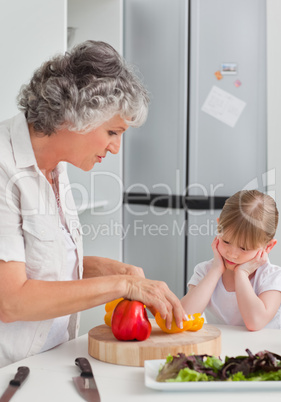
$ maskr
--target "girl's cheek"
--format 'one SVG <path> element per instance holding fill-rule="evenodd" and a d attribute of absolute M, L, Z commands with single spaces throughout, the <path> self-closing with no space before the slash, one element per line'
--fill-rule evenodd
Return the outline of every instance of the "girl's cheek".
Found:
<path fill-rule="evenodd" d="M 221 255 L 223 252 L 223 247 L 219 241 L 218 248 L 218 250 Z"/>

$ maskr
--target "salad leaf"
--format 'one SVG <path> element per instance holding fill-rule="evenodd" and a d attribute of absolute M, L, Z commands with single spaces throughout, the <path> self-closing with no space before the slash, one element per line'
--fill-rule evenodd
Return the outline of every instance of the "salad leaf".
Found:
<path fill-rule="evenodd" d="M 194 370 L 187 368 L 180 370 L 176 378 L 169 380 L 166 381 L 169 382 L 167 381 L 174 382 L 185 382 L 189 381 L 193 382 L 202 381 L 208 381 L 208 377 L 206 374 L 198 372 Z"/>
<path fill-rule="evenodd" d="M 191 381 L 281 381 L 281 356 L 277 354 L 267 351 L 262 351 L 253 355 L 249 349 L 246 349 L 248 356 L 226 357 L 224 362 L 219 358 L 207 355 L 193 355 L 187 356 L 183 353 L 180 353 L 176 356 L 168 356 L 164 365 L 160 369 L 156 380 L 161 382 L 166 381 L 174 381 L 178 382 Z"/>
<path fill-rule="evenodd" d="M 227 357 L 225 360 L 225 362 L 221 369 L 220 373 L 221 379 L 225 380 L 229 378 L 234 374 L 239 372 L 243 373 L 245 377 L 251 376 L 252 373 L 260 372 L 272 372 L 276 371 L 281 370 L 281 356 L 268 351 L 257 352 L 254 356 L 249 349 L 245 349 L 249 356 Z"/>
<path fill-rule="evenodd" d="M 263 373 L 261 372 L 255 375 L 250 376 L 248 379 L 248 381 L 280 381 L 281 379 L 281 368 L 279 371 L 273 372 L 269 372 Z"/>
<path fill-rule="evenodd" d="M 208 356 L 207 355 L 206 360 L 203 361 L 204 366 L 207 367 L 211 368 L 213 369 L 215 373 L 217 373 L 223 365 L 223 363 L 221 359 L 217 358 L 214 356 Z"/>
<path fill-rule="evenodd" d="M 164 381 L 174 379 L 176 378 L 181 369 L 187 367 L 186 362 L 186 358 L 185 354 L 181 353 L 180 353 L 176 356 L 167 355 L 166 362 L 162 367 L 157 378 L 157 381 L 163 382 Z"/>
<path fill-rule="evenodd" d="M 187 368 L 191 370 L 201 374 L 210 375 L 215 378 L 217 376 L 218 358 L 206 355 L 193 355 L 187 356 L 183 353 L 180 353 L 176 356 L 168 356 L 165 363 L 161 368 L 159 372 L 156 381 L 163 382 L 169 380 L 175 380 L 177 377 L 180 371 Z M 206 363 L 205 358 L 209 358 L 208 363 Z M 183 373 L 182 375 L 184 378 L 186 374 Z M 190 375 L 190 371 L 187 371 L 188 375 Z M 208 380 L 208 377 L 203 377 L 207 380 Z"/>
<path fill-rule="evenodd" d="M 242 372 L 239 372 L 235 373 L 235 374 L 231 376 L 231 381 L 245 381 L 247 380 L 243 373 Z"/>

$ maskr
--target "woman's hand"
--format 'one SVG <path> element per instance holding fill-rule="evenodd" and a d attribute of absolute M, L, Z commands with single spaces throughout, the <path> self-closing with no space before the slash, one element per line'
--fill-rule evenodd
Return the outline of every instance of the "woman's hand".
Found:
<path fill-rule="evenodd" d="M 118 275 L 130 275 L 139 276 L 143 278 L 145 277 L 144 273 L 142 268 L 107 258 L 100 257 L 88 256 L 89 257 L 84 257 L 83 262 L 83 267 L 84 269 L 83 274 L 83 278 L 88 278 L 101 276 Z"/>
<path fill-rule="evenodd" d="M 138 300 L 145 304 L 154 316 L 158 310 L 163 319 L 166 319 L 167 328 L 172 325 L 173 313 L 178 327 L 182 324 L 183 319 L 186 319 L 186 315 L 179 300 L 169 288 L 165 282 L 150 280 L 145 278 L 142 268 L 106 258 L 100 257 L 84 257 L 84 269 L 83 278 L 99 277 L 120 275 L 120 280 L 125 286 L 125 292 L 116 296 L 119 297 L 123 297 L 132 300 Z M 125 282 L 122 281 L 123 278 Z"/>
<path fill-rule="evenodd" d="M 105 258 L 103 261 L 103 270 L 102 268 L 103 275 L 134 275 L 139 276 L 145 278 L 145 276 L 142 268 L 132 265 L 121 262 L 118 261 Z"/>
<path fill-rule="evenodd" d="M 268 255 L 266 251 L 261 249 L 261 250 L 258 251 L 255 257 L 251 260 L 243 264 L 239 265 L 235 268 L 235 271 L 239 270 L 240 272 L 242 271 L 246 273 L 248 277 L 252 274 L 261 266 L 266 263 L 268 259 Z"/>
<path fill-rule="evenodd" d="M 213 263 L 212 268 L 213 269 L 220 271 L 223 274 L 226 268 L 225 267 L 222 256 L 221 255 L 219 252 L 218 247 L 219 241 L 218 237 L 214 237 L 216 238 L 214 239 L 211 246 L 214 254 L 214 259 Z"/>
<path fill-rule="evenodd" d="M 187 319 L 186 314 L 179 300 L 173 292 L 171 291 L 166 283 L 162 281 L 151 280 L 134 276 L 130 277 L 127 277 L 127 293 L 125 297 L 132 300 L 136 300 L 140 301 L 146 305 L 154 316 L 158 310 L 163 319 L 166 320 L 167 329 L 171 327 L 173 316 L 174 315 L 176 323 L 179 328 L 182 326 L 182 321 Z"/>

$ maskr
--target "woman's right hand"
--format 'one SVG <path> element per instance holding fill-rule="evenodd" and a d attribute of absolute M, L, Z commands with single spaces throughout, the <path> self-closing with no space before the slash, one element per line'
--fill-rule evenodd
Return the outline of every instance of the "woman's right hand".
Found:
<path fill-rule="evenodd" d="M 224 273 L 225 269 L 226 269 L 224 264 L 223 259 L 218 249 L 219 241 L 218 237 L 214 237 L 216 238 L 214 239 L 211 246 L 214 254 L 214 259 L 212 268 L 218 270 L 222 273 Z"/>
<path fill-rule="evenodd" d="M 127 293 L 125 297 L 131 300 L 136 300 L 140 301 L 146 305 L 154 316 L 158 310 L 163 319 L 166 320 L 166 324 L 167 328 L 171 328 L 172 320 L 174 315 L 176 323 L 179 328 L 182 326 L 182 321 L 187 319 L 186 314 L 182 306 L 180 301 L 175 294 L 171 291 L 166 283 L 162 281 L 151 280 L 135 276 L 126 276 L 127 280 Z"/>

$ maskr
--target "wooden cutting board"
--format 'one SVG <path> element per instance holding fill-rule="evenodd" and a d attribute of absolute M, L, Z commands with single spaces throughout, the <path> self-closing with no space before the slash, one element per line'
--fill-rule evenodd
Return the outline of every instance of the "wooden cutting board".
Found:
<path fill-rule="evenodd" d="M 110 327 L 106 325 L 100 325 L 90 330 L 88 334 L 88 351 L 91 356 L 99 360 L 106 362 L 120 365 L 137 366 L 144 366 L 144 361 L 149 360 L 166 358 L 170 354 L 175 355 L 180 352 L 187 354 L 206 354 L 219 356 L 221 352 L 221 331 L 217 328 L 209 324 L 204 324 L 202 329 L 196 332 L 191 332 L 187 331 L 175 334 L 166 334 L 159 328 L 154 319 L 150 319 L 152 326 L 152 331 L 150 337 L 146 340 L 141 342 L 137 341 L 118 341 L 114 336 Z"/>

